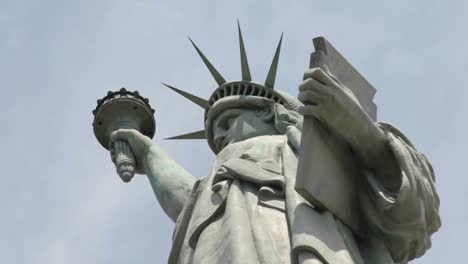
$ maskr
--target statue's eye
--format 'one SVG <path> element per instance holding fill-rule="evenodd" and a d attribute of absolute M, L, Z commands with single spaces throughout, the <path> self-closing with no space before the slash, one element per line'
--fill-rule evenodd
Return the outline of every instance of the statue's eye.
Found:
<path fill-rule="evenodd" d="M 237 111 L 232 111 L 230 112 L 224 116 L 222 118 L 218 124 L 219 127 L 224 129 L 227 130 L 228 130 L 234 121 L 239 115 L 239 112 Z"/>

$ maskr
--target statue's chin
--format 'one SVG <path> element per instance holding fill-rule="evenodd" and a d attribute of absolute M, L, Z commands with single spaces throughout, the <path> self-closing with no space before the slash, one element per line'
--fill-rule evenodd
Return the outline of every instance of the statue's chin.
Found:
<path fill-rule="evenodd" d="M 258 137 L 265 136 L 271 136 L 270 134 L 260 135 L 255 134 L 257 135 L 252 135 L 246 136 L 242 138 L 233 138 L 227 137 L 223 140 L 221 144 L 220 149 L 221 150 L 228 146 L 229 145 L 236 143 L 242 142 L 244 141 Z"/>
<path fill-rule="evenodd" d="M 233 143 L 235 142 L 229 139 L 230 138 L 225 138 L 221 143 L 220 150 L 224 149 L 225 147 L 232 143 Z"/>

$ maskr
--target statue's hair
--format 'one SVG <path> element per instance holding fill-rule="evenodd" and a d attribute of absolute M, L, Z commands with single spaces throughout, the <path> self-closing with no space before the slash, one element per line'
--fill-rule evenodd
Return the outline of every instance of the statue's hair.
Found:
<path fill-rule="evenodd" d="M 302 129 L 303 117 L 297 112 L 286 108 L 280 104 L 275 103 L 274 105 L 269 106 L 265 108 L 255 110 L 256 116 L 262 119 L 267 122 L 273 123 L 274 128 L 277 130 L 278 134 L 285 134 L 288 126 L 294 126 L 301 131 Z"/>
<path fill-rule="evenodd" d="M 278 91 L 282 96 L 288 103 L 289 108 L 286 108 L 283 104 L 275 103 L 269 106 L 270 112 L 274 114 L 274 125 L 279 134 L 285 134 L 287 129 L 291 125 L 295 127 L 300 131 L 302 131 L 303 117 L 302 115 L 298 113 L 299 109 L 303 104 L 299 100 L 292 96 L 284 92 Z"/>
<path fill-rule="evenodd" d="M 277 131 L 281 134 L 286 134 L 287 130 L 288 127 L 292 126 L 296 127 L 299 131 L 302 131 L 303 117 L 302 115 L 295 111 L 288 109 L 283 106 L 279 104 L 275 104 L 273 107 L 274 115 L 275 119 L 274 120 L 274 125 Z"/>
<path fill-rule="evenodd" d="M 285 108 L 283 105 L 277 103 L 266 109 L 256 111 L 260 112 L 259 117 L 264 117 L 266 122 L 271 122 L 278 134 L 287 136 L 288 142 L 292 148 L 296 151 L 298 151 L 300 147 L 300 140 L 302 132 L 303 120 L 303 116 L 296 111 Z"/>

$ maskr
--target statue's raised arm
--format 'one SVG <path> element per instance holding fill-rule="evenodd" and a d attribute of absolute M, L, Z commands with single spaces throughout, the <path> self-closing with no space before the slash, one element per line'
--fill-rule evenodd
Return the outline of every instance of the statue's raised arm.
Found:
<path fill-rule="evenodd" d="M 147 175 L 158 201 L 165 212 L 174 222 L 179 215 L 191 192 L 196 179 L 188 172 L 168 155 L 161 147 L 156 144 L 148 137 L 142 134 L 138 131 L 134 129 L 121 129 L 114 132 L 111 137 L 112 141 L 123 140 L 129 144 L 135 156 L 137 168 L 137 173 L 145 174 Z M 114 161 L 113 151 L 111 147 L 111 156 Z"/>

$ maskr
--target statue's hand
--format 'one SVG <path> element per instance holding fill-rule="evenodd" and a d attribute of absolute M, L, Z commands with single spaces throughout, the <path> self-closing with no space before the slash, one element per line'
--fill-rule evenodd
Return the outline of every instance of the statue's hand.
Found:
<path fill-rule="evenodd" d="M 394 156 L 392 152 L 388 146 L 385 134 L 373 120 L 367 115 L 350 89 L 343 85 L 325 66 L 321 68 L 315 68 L 307 70 L 304 75 L 304 81 L 300 86 L 299 100 L 305 104 L 299 111 L 304 115 L 309 115 L 314 117 L 321 121 L 325 125 L 347 141 L 364 166 L 374 172 L 376 176 L 382 178 L 381 183 L 385 185 L 389 190 L 399 190 L 401 184 L 400 171 Z"/>
<path fill-rule="evenodd" d="M 148 137 L 133 129 L 119 129 L 111 134 L 111 141 L 114 142 L 118 140 L 126 141 L 129 145 L 135 157 L 136 172 L 142 174 L 146 174 L 150 182 L 154 192 L 161 206 L 168 216 L 174 221 L 176 221 L 186 202 L 190 198 L 196 179 L 167 154 L 163 149 L 156 144 Z M 110 146 L 111 154 L 113 156 L 113 148 Z"/>
<path fill-rule="evenodd" d="M 300 110 L 300 114 L 313 116 L 337 133 L 353 145 L 361 140 L 361 135 L 366 134 L 364 130 L 372 125 L 372 121 L 364 111 L 352 91 L 341 83 L 336 77 L 332 75 L 325 65 L 321 68 L 313 68 L 306 71 L 304 75 L 304 81 L 299 87 L 299 94 L 298 99 L 305 104 Z"/>
<path fill-rule="evenodd" d="M 126 141 L 129 145 L 135 157 L 136 173 L 144 174 L 145 172 L 147 157 L 152 145 L 154 144 L 152 140 L 148 137 L 142 134 L 138 131 L 134 129 L 120 129 L 111 133 L 111 143 L 109 148 L 112 160 L 115 164 L 115 152 L 113 147 L 113 143 L 117 140 L 121 140 Z"/>

